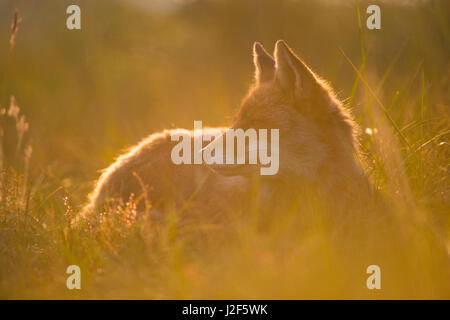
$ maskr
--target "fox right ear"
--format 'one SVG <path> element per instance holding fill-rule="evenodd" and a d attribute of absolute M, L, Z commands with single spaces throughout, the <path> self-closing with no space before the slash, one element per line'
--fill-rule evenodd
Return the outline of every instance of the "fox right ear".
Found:
<path fill-rule="evenodd" d="M 272 80 L 274 78 L 275 68 L 275 61 L 272 57 L 264 48 L 259 42 L 255 42 L 253 47 L 253 51 L 255 70 L 255 79 L 257 84 L 268 81 Z"/>
<path fill-rule="evenodd" d="M 276 62 L 276 79 L 287 92 L 294 94 L 294 96 L 301 96 L 305 97 L 309 95 L 314 87 L 318 85 L 317 81 L 312 71 L 299 59 L 288 45 L 282 40 L 278 40 L 275 46 L 275 52 L 274 54 Z"/>

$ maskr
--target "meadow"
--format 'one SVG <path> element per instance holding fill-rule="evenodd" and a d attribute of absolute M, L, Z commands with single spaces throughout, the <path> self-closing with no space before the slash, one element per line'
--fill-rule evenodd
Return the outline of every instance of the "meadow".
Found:
<path fill-rule="evenodd" d="M 0 7 L 0 299 L 130 299 L 185 299 L 268 298 L 273 299 L 336 298 L 450 298 L 450 279 L 447 256 L 450 252 L 450 181 L 449 177 L 450 133 L 449 113 L 450 99 L 450 4 L 447 0 L 411 1 L 340 1 L 248 0 L 174 1 L 170 6 L 158 1 L 146 6 L 139 2 L 103 0 L 56 1 L 2 0 Z M 253 78 L 251 49 L 254 41 L 261 41 L 270 51 L 277 39 L 285 39 L 314 70 L 331 84 L 361 127 L 361 160 L 375 185 L 393 200 L 397 220 L 403 222 L 408 245 L 400 247 L 389 237 L 377 245 L 389 247 L 393 252 L 387 266 L 382 266 L 382 290 L 368 290 L 366 286 L 366 264 L 352 257 L 353 246 L 334 242 L 327 224 L 313 207 L 307 220 L 299 220 L 294 211 L 276 216 L 268 229 L 260 230 L 257 205 L 249 214 L 238 213 L 229 225 L 199 225 L 189 230 L 179 227 L 179 212 L 167 212 L 168 220 L 164 225 L 155 225 L 148 217 L 138 218 L 132 203 L 107 213 L 101 225 L 78 228 L 70 224 L 85 202 L 99 171 L 109 165 L 121 151 L 153 132 L 176 127 L 191 128 L 194 120 L 202 120 L 205 126 L 227 126 Z M 367 30 L 365 9 L 373 2 L 381 5 L 382 30 Z M 78 4 L 82 11 L 82 30 L 67 30 L 65 9 L 70 4 Z M 81 267 L 82 290 L 67 290 L 66 267 L 73 264 Z M 391 265 L 404 271 L 401 277 L 388 271 Z M 299 226 L 299 221 L 310 223 Z"/>

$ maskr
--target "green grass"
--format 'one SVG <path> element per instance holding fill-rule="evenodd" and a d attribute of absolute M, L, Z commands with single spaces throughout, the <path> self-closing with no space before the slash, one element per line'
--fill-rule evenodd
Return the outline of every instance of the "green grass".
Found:
<path fill-rule="evenodd" d="M 365 30 L 365 1 L 338 5 L 313 1 L 287 1 L 194 2 L 167 13 L 145 12 L 117 1 L 79 1 L 83 14 L 82 31 L 67 31 L 64 26 L 65 2 L 41 1 L 39 8 L 27 1 L 7 1 L 0 5 L 0 110 L 6 109 L 0 117 L 0 191 L 0 298 L 76 298 L 194 298 L 450 298 L 447 252 L 450 248 L 449 105 L 450 32 L 447 1 L 431 1 L 408 7 L 382 3 L 382 30 Z M 174 126 L 191 128 L 193 120 L 202 119 L 206 125 L 227 125 L 252 79 L 251 50 L 252 41 L 261 41 L 268 49 L 278 38 L 284 38 L 314 70 L 331 83 L 361 126 L 361 157 L 374 183 L 393 200 L 402 241 L 394 237 L 376 238 L 365 247 L 384 251 L 386 260 L 382 260 L 382 291 L 366 290 L 366 266 L 374 263 L 370 252 L 358 252 L 358 245 L 333 237 L 333 225 L 320 204 L 312 201 L 300 217 L 295 203 L 288 212 L 275 213 L 268 227 L 262 229 L 256 198 L 251 212 L 236 214 L 228 224 L 181 227 L 178 222 L 182 213 L 168 209 L 166 225 L 157 225 L 145 217 L 136 217 L 132 204 L 110 210 L 101 225 L 76 228 L 70 222 L 85 201 L 99 170 L 109 164 L 120 151 L 151 132 Z M 82 274 L 82 290 L 67 290 L 65 269 L 72 264 L 80 265 Z M 9 26 L 16 6 L 22 19 L 13 51 L 9 45 Z M 18 118 L 8 115 L 11 97 L 15 96 L 19 111 Z M 23 114 L 30 127 L 26 130 L 20 118 Z"/>

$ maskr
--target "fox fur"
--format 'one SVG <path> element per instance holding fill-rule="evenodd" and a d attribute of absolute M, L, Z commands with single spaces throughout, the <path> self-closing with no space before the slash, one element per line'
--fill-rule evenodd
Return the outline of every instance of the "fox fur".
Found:
<path fill-rule="evenodd" d="M 230 128 L 279 129 L 280 134 L 279 143 L 279 172 L 273 176 L 258 177 L 257 165 L 240 165 L 231 167 L 226 165 L 176 165 L 171 162 L 170 153 L 175 144 L 170 137 L 178 129 L 165 131 L 151 135 L 122 155 L 102 173 L 89 197 L 88 203 L 82 211 L 82 216 L 99 213 L 108 204 L 128 201 L 132 194 L 142 210 L 146 209 L 156 218 L 169 209 L 183 210 L 185 218 L 214 219 L 234 210 L 246 211 L 255 179 L 258 179 L 260 207 L 268 210 L 288 208 L 293 199 L 298 199 L 300 193 L 305 197 L 313 196 L 330 203 L 336 212 L 350 212 L 350 207 L 364 206 L 373 194 L 373 189 L 358 159 L 357 126 L 329 86 L 314 73 L 292 50 L 282 39 L 276 42 L 273 58 L 260 43 L 254 43 L 253 52 L 256 78 Z M 226 128 L 207 128 L 202 132 L 223 132 Z M 196 133 L 190 131 L 191 138 Z"/>

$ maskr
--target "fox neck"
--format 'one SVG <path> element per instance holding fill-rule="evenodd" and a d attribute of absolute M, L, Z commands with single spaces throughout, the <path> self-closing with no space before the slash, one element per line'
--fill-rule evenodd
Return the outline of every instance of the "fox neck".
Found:
<path fill-rule="evenodd" d="M 333 205 L 337 211 L 339 204 L 343 210 L 349 206 L 357 205 L 357 203 L 366 202 L 369 197 L 373 194 L 374 189 L 366 173 L 356 157 L 341 159 L 336 159 L 323 168 L 319 168 L 317 172 L 307 177 L 298 177 L 285 180 L 286 184 L 286 190 L 292 190 L 303 195 L 306 191 L 307 195 L 313 193 L 320 199 Z"/>

